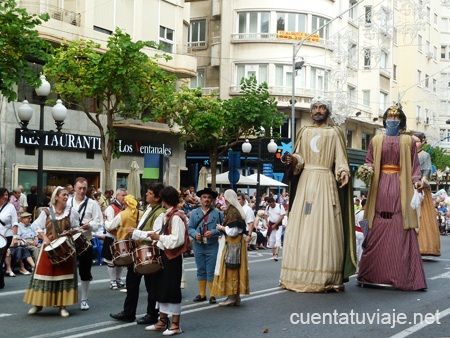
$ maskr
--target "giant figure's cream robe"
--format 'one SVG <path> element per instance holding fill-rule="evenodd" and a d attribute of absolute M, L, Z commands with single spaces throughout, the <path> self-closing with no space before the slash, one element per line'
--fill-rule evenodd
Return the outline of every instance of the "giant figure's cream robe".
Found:
<path fill-rule="evenodd" d="M 322 292 L 332 289 L 342 289 L 344 278 L 343 274 L 345 249 L 344 240 L 345 236 L 344 225 L 354 229 L 353 224 L 343 224 L 337 181 L 343 170 L 350 174 L 345 145 L 336 128 L 324 126 L 312 126 L 303 128 L 299 133 L 298 140 L 293 156 L 299 161 L 295 171 L 301 172 L 294 200 L 293 200 L 284 239 L 280 285 L 284 288 L 299 292 Z M 351 240 L 347 242 L 353 253 L 355 248 L 354 231 Z"/>

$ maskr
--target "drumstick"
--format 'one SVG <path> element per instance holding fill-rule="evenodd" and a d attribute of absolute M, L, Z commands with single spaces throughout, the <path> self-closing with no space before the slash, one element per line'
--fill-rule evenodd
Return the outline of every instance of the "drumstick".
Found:
<path fill-rule="evenodd" d="M 93 218 L 89 219 L 86 219 L 84 222 L 82 219 L 81 223 L 82 221 L 82 225 L 79 227 L 81 228 L 81 226 L 89 222 L 93 220 Z M 85 229 L 82 229 L 79 231 L 83 230 Z"/>

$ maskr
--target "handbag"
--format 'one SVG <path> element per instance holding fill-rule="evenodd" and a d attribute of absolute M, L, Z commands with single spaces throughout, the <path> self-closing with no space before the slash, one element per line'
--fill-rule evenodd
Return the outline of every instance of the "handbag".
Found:
<path fill-rule="evenodd" d="M 225 266 L 228 268 L 239 268 L 241 264 L 241 243 L 233 244 L 226 243 L 225 262 Z"/>

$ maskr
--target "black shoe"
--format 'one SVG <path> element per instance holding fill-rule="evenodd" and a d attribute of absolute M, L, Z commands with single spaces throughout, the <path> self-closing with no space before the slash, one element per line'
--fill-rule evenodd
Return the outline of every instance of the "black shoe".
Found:
<path fill-rule="evenodd" d="M 147 314 L 146 315 L 137 320 L 137 324 L 156 324 L 158 321 L 158 316 L 155 316 Z"/>
<path fill-rule="evenodd" d="M 195 302 L 202 302 L 207 300 L 206 296 L 204 297 L 200 297 L 202 296 L 198 295 L 192 300 Z"/>
<path fill-rule="evenodd" d="M 111 312 L 110 317 L 112 318 L 121 321 L 127 322 L 131 322 L 135 321 L 135 316 L 126 315 L 124 312 L 119 312 L 121 313 L 113 314 Z"/>
<path fill-rule="evenodd" d="M 212 304 L 216 304 L 217 302 L 215 297 L 213 295 L 211 298 L 210 296 L 209 303 Z"/>

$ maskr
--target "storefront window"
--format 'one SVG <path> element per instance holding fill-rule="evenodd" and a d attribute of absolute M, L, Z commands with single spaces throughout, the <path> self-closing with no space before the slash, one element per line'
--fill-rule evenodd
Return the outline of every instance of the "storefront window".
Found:
<path fill-rule="evenodd" d="M 88 185 L 91 186 L 92 185 L 97 188 L 100 186 L 100 172 L 83 172 L 71 171 L 43 171 L 43 189 L 46 185 L 57 186 L 64 186 L 67 184 L 73 184 L 73 183 L 77 177 L 85 177 L 88 181 Z M 18 184 L 24 186 L 25 194 L 29 193 L 30 187 L 37 184 L 37 170 L 29 169 L 18 169 Z"/>

